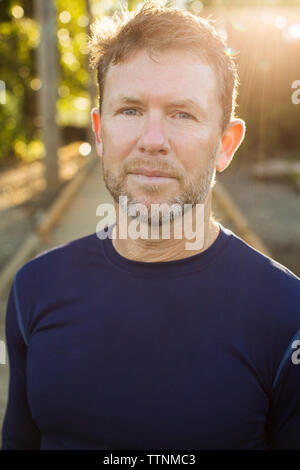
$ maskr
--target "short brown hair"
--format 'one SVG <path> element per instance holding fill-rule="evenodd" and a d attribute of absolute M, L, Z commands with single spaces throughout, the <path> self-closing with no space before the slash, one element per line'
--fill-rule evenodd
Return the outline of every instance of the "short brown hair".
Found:
<path fill-rule="evenodd" d="M 238 78 L 236 66 L 232 58 L 225 51 L 226 45 L 213 26 L 212 21 L 195 15 L 187 11 L 172 7 L 161 7 L 149 0 L 136 12 L 132 12 L 122 9 L 121 15 L 115 14 L 112 19 L 103 18 L 95 21 L 91 28 L 91 37 L 89 42 L 90 60 L 91 66 L 96 69 L 100 96 L 100 114 L 102 104 L 105 80 L 109 66 L 123 62 L 134 52 L 139 50 L 160 51 L 176 48 L 186 49 L 195 52 L 206 60 L 208 64 L 212 65 L 221 82 L 220 91 L 220 98 L 223 109 L 222 131 L 224 131 L 234 115 L 236 101 Z"/>

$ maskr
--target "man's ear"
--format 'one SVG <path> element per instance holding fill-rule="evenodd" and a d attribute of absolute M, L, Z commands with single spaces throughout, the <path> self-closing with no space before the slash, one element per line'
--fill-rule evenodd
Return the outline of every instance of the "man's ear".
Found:
<path fill-rule="evenodd" d="M 220 149 L 219 154 L 216 161 L 216 171 L 222 172 L 228 166 L 240 144 L 241 144 L 244 138 L 245 134 L 246 126 L 244 121 L 240 118 L 231 121 L 225 131 L 222 137 L 220 145 Z"/>
<path fill-rule="evenodd" d="M 99 109 L 95 107 L 94 107 L 91 112 L 92 124 L 92 128 L 95 135 L 96 141 L 96 148 L 97 152 L 100 157 L 103 157 L 103 145 L 101 136 L 100 123 L 100 116 Z"/>

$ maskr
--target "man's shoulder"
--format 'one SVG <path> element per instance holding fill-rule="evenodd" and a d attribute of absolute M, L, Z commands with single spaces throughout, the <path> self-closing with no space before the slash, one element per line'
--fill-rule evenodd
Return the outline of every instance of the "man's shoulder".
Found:
<path fill-rule="evenodd" d="M 79 265 L 83 259 L 87 260 L 89 258 L 94 256 L 96 254 L 101 255 L 101 240 L 99 240 L 96 233 L 92 233 L 82 237 L 74 239 L 68 242 L 52 247 L 41 252 L 25 263 L 17 272 L 15 278 L 27 284 L 31 282 L 38 282 L 45 275 L 50 277 L 63 275 L 63 273 L 72 271 L 74 267 Z"/>
<path fill-rule="evenodd" d="M 300 280 L 298 276 L 285 266 L 251 246 L 227 228 L 227 233 L 231 239 L 222 264 L 226 264 L 226 277 L 225 281 L 227 290 L 232 293 L 232 304 L 237 307 L 239 321 L 243 326 L 245 333 L 245 340 L 254 357 L 257 357 L 259 350 L 269 364 L 273 361 L 278 365 L 281 358 L 287 349 L 295 334 L 300 332 Z"/>
<path fill-rule="evenodd" d="M 237 299 L 242 299 L 244 305 L 248 305 L 256 315 L 271 316 L 270 320 L 274 321 L 277 314 L 282 320 L 283 316 L 282 311 L 285 317 L 294 318 L 300 328 L 300 281 L 299 277 L 288 268 L 271 257 L 264 254 L 251 246 L 231 231 L 227 230 L 227 234 L 230 235 L 230 242 L 222 260 L 226 277 L 224 281 L 229 289 L 234 289 L 235 295 Z"/>
<path fill-rule="evenodd" d="M 298 276 L 287 267 L 270 256 L 263 253 L 249 244 L 230 229 L 222 227 L 226 234 L 226 235 L 230 237 L 230 241 L 228 254 L 231 258 L 234 269 L 238 270 L 241 276 L 255 276 L 256 280 L 264 279 L 285 283 L 292 284 L 300 288 L 300 280 Z"/>

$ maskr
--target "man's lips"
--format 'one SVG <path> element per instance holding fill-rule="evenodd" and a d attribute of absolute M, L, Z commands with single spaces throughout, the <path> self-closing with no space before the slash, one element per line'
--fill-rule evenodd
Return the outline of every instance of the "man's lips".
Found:
<path fill-rule="evenodd" d="M 133 170 L 128 173 L 136 176 L 146 181 L 161 182 L 166 181 L 175 178 L 172 176 L 167 172 L 166 172 L 159 170 L 150 170 L 143 168 L 138 168 L 140 169 Z"/>

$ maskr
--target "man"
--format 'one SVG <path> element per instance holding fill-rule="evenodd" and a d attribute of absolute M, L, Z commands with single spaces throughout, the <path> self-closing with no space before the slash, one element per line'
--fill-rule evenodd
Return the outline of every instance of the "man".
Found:
<path fill-rule="evenodd" d="M 94 233 L 40 255 L 24 265 L 16 274 L 8 303 L 6 333 L 10 365 L 9 399 L 3 429 L 3 448 L 76 449 L 300 449 L 300 370 L 297 347 L 300 342 L 299 279 L 286 268 L 251 248 L 232 232 L 216 222 L 211 215 L 211 194 L 216 170 L 224 171 L 244 137 L 244 121 L 233 117 L 237 78 L 233 62 L 224 52 L 223 42 L 208 22 L 183 11 L 146 4 L 138 13 L 111 23 L 94 25 L 91 46 L 93 63 L 97 69 L 100 88 L 100 110 L 93 110 L 93 126 L 106 185 L 115 200 L 116 222 L 105 231 Z M 161 232 L 169 219 L 171 229 L 188 214 L 193 228 L 197 227 L 197 207 L 203 208 L 200 228 L 204 235 L 202 244 L 186 249 L 188 238 L 183 230 L 164 239 Z M 130 237 L 129 225 L 135 221 L 148 230 L 145 237 Z M 152 227 L 158 229 L 158 237 L 148 237 Z M 136 206 L 146 208 L 147 212 L 135 212 Z"/>

